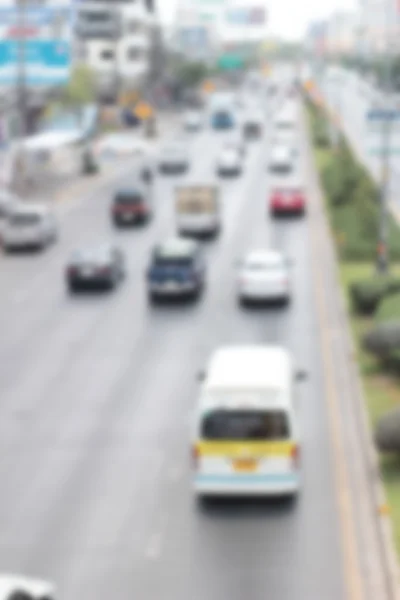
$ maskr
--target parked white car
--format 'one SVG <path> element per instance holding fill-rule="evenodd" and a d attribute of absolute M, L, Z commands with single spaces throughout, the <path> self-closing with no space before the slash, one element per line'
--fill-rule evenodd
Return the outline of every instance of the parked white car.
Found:
<path fill-rule="evenodd" d="M 58 231 L 56 219 L 51 211 L 45 205 L 39 205 L 19 204 L 10 213 L 4 221 L 1 237 L 3 250 L 7 252 L 14 249 L 31 248 L 43 248 L 56 241 Z"/>
<path fill-rule="evenodd" d="M 247 301 L 280 301 L 285 304 L 289 303 L 291 296 L 290 267 L 290 261 L 277 251 L 267 250 L 262 249 L 249 252 L 242 262 L 240 262 L 237 284 L 237 292 L 239 301 L 243 304 Z"/>

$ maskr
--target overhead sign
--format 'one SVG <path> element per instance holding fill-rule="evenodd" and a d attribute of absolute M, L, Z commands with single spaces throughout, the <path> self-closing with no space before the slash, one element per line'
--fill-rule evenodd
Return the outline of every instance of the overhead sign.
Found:
<path fill-rule="evenodd" d="M 66 1 L 57 5 L 45 6 L 25 6 L 22 19 L 21 9 L 11 3 L 7 6 L 0 7 L 0 87 L 7 87 L 14 86 L 20 75 L 19 61 L 23 58 L 25 79 L 26 85 L 33 87 L 52 87 L 66 83 L 69 79 L 71 62 L 71 47 L 72 15 L 71 2 Z"/>
<path fill-rule="evenodd" d="M 192 27 L 189 26 L 185 27 L 181 27 L 179 31 L 179 39 L 180 45 L 182 49 L 198 49 L 200 50 L 208 45 L 208 31 L 207 27 L 203 26 L 194 26 Z"/>
<path fill-rule="evenodd" d="M 237 54 L 225 54 L 219 58 L 218 63 L 218 67 L 223 70 L 229 70 L 241 68 L 244 66 L 244 62 L 243 57 Z"/>
<path fill-rule="evenodd" d="M 367 112 L 367 121 L 389 121 L 391 122 L 400 120 L 400 111 L 395 109 L 372 109 Z"/>

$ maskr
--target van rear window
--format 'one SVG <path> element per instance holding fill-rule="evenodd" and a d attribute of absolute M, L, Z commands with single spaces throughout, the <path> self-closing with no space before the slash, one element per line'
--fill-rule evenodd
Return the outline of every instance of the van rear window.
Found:
<path fill-rule="evenodd" d="M 280 441 L 287 440 L 290 436 L 290 427 L 287 413 L 283 411 L 236 411 L 216 410 L 204 416 L 201 426 L 201 435 L 202 439 L 211 440 L 219 440 L 258 441 L 262 440 L 269 441 Z"/>
<path fill-rule="evenodd" d="M 12 225 L 17 226 L 34 225 L 38 223 L 40 223 L 40 216 L 36 214 L 13 214 L 10 219 Z"/>

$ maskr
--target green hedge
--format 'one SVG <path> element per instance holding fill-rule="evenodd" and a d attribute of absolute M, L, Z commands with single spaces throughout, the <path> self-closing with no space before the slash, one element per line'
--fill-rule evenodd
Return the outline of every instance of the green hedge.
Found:
<path fill-rule="evenodd" d="M 313 143 L 317 146 L 321 148 L 329 146 L 329 138 L 328 125 L 326 120 L 320 110 L 318 110 L 310 101 L 309 106 L 310 114 L 310 118 L 312 123 L 311 132 L 312 130 Z"/>
<path fill-rule="evenodd" d="M 376 310 L 380 311 L 381 305 L 394 295 L 397 296 L 400 291 L 400 278 L 374 276 L 376 277 L 357 281 L 349 285 L 349 291 L 353 309 L 357 314 L 370 315 L 374 314 Z M 400 318 L 400 309 L 399 316 Z"/>
<path fill-rule="evenodd" d="M 389 295 L 382 299 L 379 305 L 378 309 L 376 313 L 376 321 L 379 323 L 396 320 L 400 321 L 400 292 Z"/>
<path fill-rule="evenodd" d="M 329 215 L 340 258 L 346 261 L 375 261 L 377 252 L 379 214 L 378 193 L 376 185 L 365 169 L 356 159 L 345 139 L 341 138 L 338 148 L 320 150 L 326 154 L 321 174 L 321 178 L 328 202 Z M 390 214 L 389 219 L 388 247 L 390 259 L 400 260 L 400 228 Z M 310 103 L 310 120 L 314 142 L 319 131 L 321 119 L 326 123 L 326 119 L 322 111 Z"/>

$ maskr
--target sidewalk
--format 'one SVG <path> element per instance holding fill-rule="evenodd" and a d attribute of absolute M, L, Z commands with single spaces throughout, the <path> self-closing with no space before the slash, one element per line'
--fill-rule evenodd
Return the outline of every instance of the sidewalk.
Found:
<path fill-rule="evenodd" d="M 100 167 L 98 174 L 76 176 L 65 174 L 56 174 L 42 178 L 39 185 L 31 188 L 28 194 L 21 196 L 28 201 L 49 203 L 53 204 L 64 201 L 67 197 L 74 197 L 86 194 L 94 187 L 105 183 L 115 177 L 115 172 L 120 170 L 123 165 L 127 165 L 134 160 L 134 155 L 126 151 L 126 142 L 130 139 L 147 142 L 152 149 L 156 150 L 161 140 L 175 130 L 179 121 L 179 115 L 175 112 L 170 111 L 161 114 L 158 121 L 158 134 L 156 138 L 149 139 L 145 137 L 143 129 L 139 130 L 124 130 L 120 132 L 121 138 L 121 152 L 101 152 L 101 145 L 106 141 L 107 137 L 119 135 L 119 132 L 103 134 L 95 143 L 95 149 Z"/>

